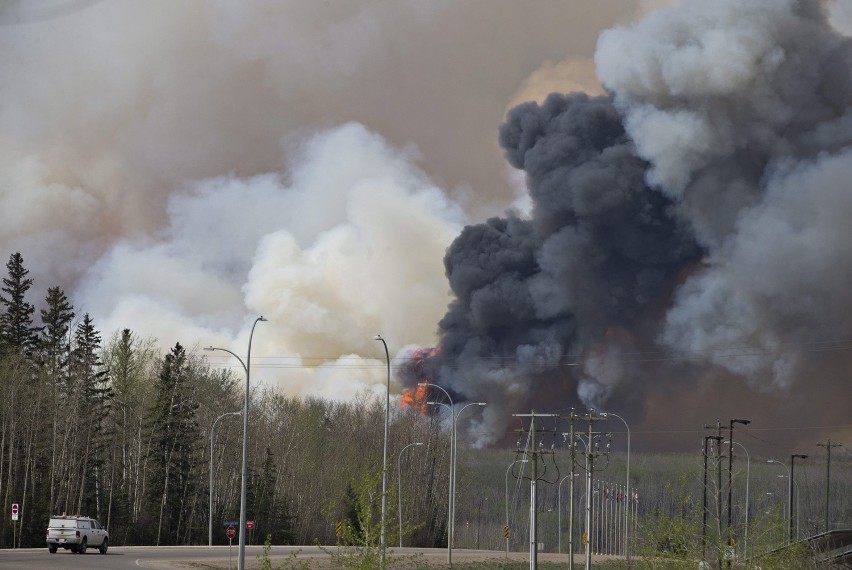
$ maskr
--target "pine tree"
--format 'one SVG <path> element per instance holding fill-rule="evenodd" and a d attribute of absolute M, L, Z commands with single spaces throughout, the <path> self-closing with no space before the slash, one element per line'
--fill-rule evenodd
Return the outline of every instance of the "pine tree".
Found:
<path fill-rule="evenodd" d="M 93 512 L 100 518 L 106 503 L 103 501 L 104 479 L 103 467 L 106 461 L 106 455 L 108 433 L 104 430 L 104 421 L 109 413 L 112 392 L 108 380 L 107 372 L 100 359 L 101 345 L 101 336 L 94 326 L 90 314 L 85 314 L 75 331 L 74 342 L 70 357 L 70 369 L 72 380 L 77 383 L 79 397 L 78 415 L 80 422 L 80 441 L 85 451 L 81 471 L 81 478 L 77 504 L 79 512 Z"/>
<path fill-rule="evenodd" d="M 63 291 L 58 287 L 49 288 L 45 301 L 46 308 L 41 310 L 41 318 L 43 325 L 42 333 L 39 341 L 40 361 L 50 403 L 49 417 L 50 425 L 44 427 L 50 438 L 49 450 L 43 450 L 44 457 L 40 464 L 48 468 L 49 492 L 45 493 L 49 510 L 53 509 L 58 493 L 58 455 L 59 435 L 64 432 L 68 418 L 64 413 L 68 391 L 64 389 L 68 382 L 67 368 L 69 363 L 70 347 L 69 330 L 74 317 L 74 312 Z"/>
<path fill-rule="evenodd" d="M 19 253 L 13 253 L 7 264 L 8 276 L 3 279 L 2 295 L 0 295 L 0 302 L 6 309 L 0 316 L 0 341 L 5 349 L 20 352 L 29 355 L 36 349 L 38 337 L 38 329 L 34 327 L 32 318 L 34 311 L 34 306 L 25 300 L 26 294 L 32 285 L 32 279 L 27 277 L 29 271 L 24 267 L 23 256 Z"/>
<path fill-rule="evenodd" d="M 197 418 L 198 403 L 193 392 L 192 371 L 183 347 L 178 342 L 170 353 L 164 358 L 158 379 L 157 390 L 154 412 L 155 462 L 151 497 L 159 507 L 157 526 L 156 545 L 178 543 L 182 525 L 188 524 L 190 509 L 187 498 L 192 495 L 190 487 L 197 483 L 191 475 L 196 459 L 197 443 L 200 437 Z"/>
<path fill-rule="evenodd" d="M 45 301 L 46 308 L 41 310 L 41 318 L 43 325 L 39 342 L 41 357 L 41 362 L 51 380 L 59 384 L 63 371 L 67 368 L 70 346 L 69 332 L 75 315 L 74 311 L 63 290 L 58 287 L 52 287 L 48 291 Z"/>

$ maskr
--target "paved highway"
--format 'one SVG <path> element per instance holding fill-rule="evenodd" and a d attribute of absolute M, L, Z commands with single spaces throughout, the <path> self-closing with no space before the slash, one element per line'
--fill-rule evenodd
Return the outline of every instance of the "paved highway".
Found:
<path fill-rule="evenodd" d="M 93 549 L 81 556 L 61 549 L 55 554 L 50 554 L 46 547 L 35 549 L 14 549 L 0 550 L 0 570 L 124 570 L 145 568 L 165 570 L 186 567 L 189 562 L 203 563 L 205 568 L 228 569 L 230 549 L 226 546 L 160 547 L 139 547 L 110 547 L 107 554 L 103 555 Z M 295 552 L 299 558 L 311 558 L 329 568 L 333 567 L 327 554 L 316 546 L 273 546 L 270 556 L 274 568 Z M 393 548 L 388 551 L 400 556 L 418 555 L 418 561 L 426 565 L 444 566 L 446 562 L 446 549 Z M 499 561 L 504 559 L 505 551 L 484 551 L 453 549 L 453 561 Z M 246 546 L 246 568 L 260 567 L 256 557 L 262 553 L 262 546 Z M 565 554 L 539 553 L 539 561 L 568 562 Z M 236 569 L 238 549 L 235 543 L 231 550 L 232 559 L 231 567 Z M 509 555 L 514 560 L 528 560 L 528 553 L 514 552 Z M 580 563 L 583 557 L 579 556 L 575 559 Z"/>
<path fill-rule="evenodd" d="M 178 563 L 195 562 L 203 562 L 215 567 L 228 568 L 229 547 L 225 546 L 197 547 L 110 547 L 107 553 L 103 555 L 93 549 L 81 556 L 61 549 L 56 554 L 50 554 L 46 548 L 0 550 L 0 569 L 55 570 L 88 570 L 93 569 L 118 570 L 148 568 L 166 569 L 179 567 Z M 245 549 L 247 566 L 256 566 L 256 557 L 262 553 L 262 547 L 249 546 Z M 273 560 L 282 560 L 290 552 L 290 547 L 273 547 Z M 315 547 L 303 547 L 301 551 L 309 555 L 318 556 L 322 553 Z M 236 568 L 238 549 L 236 544 L 232 547 L 233 568 Z"/>

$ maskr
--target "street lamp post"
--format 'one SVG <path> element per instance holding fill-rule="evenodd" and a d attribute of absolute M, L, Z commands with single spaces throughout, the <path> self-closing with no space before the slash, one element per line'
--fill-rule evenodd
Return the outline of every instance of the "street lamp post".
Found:
<path fill-rule="evenodd" d="M 799 489 L 798 482 L 794 480 L 795 496 L 795 534 L 797 541 L 800 537 L 800 530 L 799 526 L 800 520 L 800 494 Z M 783 475 L 778 475 L 779 478 L 787 478 L 790 476 L 781 474 Z"/>
<path fill-rule="evenodd" d="M 389 353 L 385 339 L 378 333 L 373 339 L 381 342 L 386 353 L 387 371 L 386 407 L 385 411 L 384 432 L 383 459 L 382 492 L 381 515 L 381 530 L 380 535 L 381 557 L 381 567 L 385 569 L 386 551 L 386 522 L 387 500 L 387 465 L 388 443 L 389 417 L 389 401 L 390 379 L 390 362 Z"/>
<path fill-rule="evenodd" d="M 513 466 L 517 463 L 525 463 L 529 461 L 528 459 L 520 459 L 512 462 L 508 467 L 506 471 L 505 478 L 505 504 L 506 528 L 509 529 L 509 514 L 508 491 L 508 476 L 509 472 Z M 507 532 L 505 539 L 506 541 L 506 556 L 508 559 L 509 547 L 509 536 Z"/>
<path fill-rule="evenodd" d="M 403 548 L 403 535 L 402 512 L 402 497 L 401 474 L 401 458 L 404 451 L 410 447 L 415 446 L 422 446 L 423 442 L 416 442 L 407 445 L 399 452 L 397 465 L 398 469 L 398 501 L 399 533 L 400 548 Z"/>
<path fill-rule="evenodd" d="M 627 448 L 626 471 L 626 478 L 625 495 L 629 494 L 630 484 L 630 430 L 626 421 L 620 416 L 611 412 L 601 413 L 599 414 L 605 418 L 609 416 L 612 416 L 622 421 L 627 431 Z M 629 503 L 625 500 L 623 504 L 625 505 L 624 514 L 624 550 L 625 556 L 629 561 L 628 544 L 629 514 L 628 508 Z"/>
<path fill-rule="evenodd" d="M 790 516 L 789 527 L 790 541 L 792 544 L 794 533 L 793 501 L 794 470 L 795 460 L 796 458 L 807 459 L 809 455 L 803 454 L 792 454 L 791 458 L 789 474 L 790 475 L 789 494 L 789 510 Z"/>
<path fill-rule="evenodd" d="M 458 419 L 463 411 L 470 406 L 485 406 L 486 402 L 474 402 L 464 405 L 455 415 L 455 419 L 453 423 L 453 427 L 454 431 L 453 436 L 453 444 L 454 448 L 453 453 L 453 471 L 452 475 L 453 479 L 452 512 L 452 526 L 450 538 L 454 545 L 455 516 L 456 500 L 456 480 L 458 451 L 457 448 L 457 433 Z"/>
<path fill-rule="evenodd" d="M 427 402 L 427 404 L 432 406 L 443 405 L 449 408 L 452 421 L 450 448 L 450 454 L 448 486 L 448 502 L 447 535 L 448 543 L 447 547 L 448 551 L 448 563 L 451 567 L 452 561 L 452 548 L 451 531 L 453 516 L 452 510 L 453 506 L 453 485 L 454 483 L 453 476 L 454 442 L 455 424 L 455 417 L 453 413 L 452 402 L 450 398 L 450 404 L 446 404 L 435 402 Z"/>
<path fill-rule="evenodd" d="M 208 537 L 208 546 L 212 546 L 213 526 L 213 491 L 214 489 L 213 474 L 214 436 L 217 423 L 224 417 L 232 415 L 239 415 L 243 412 L 238 411 L 236 412 L 228 412 L 217 417 L 212 424 L 210 436 L 210 458 L 209 481 L 209 514 Z"/>
<path fill-rule="evenodd" d="M 733 434 L 734 424 L 738 423 L 743 425 L 747 425 L 751 423 L 749 419 L 731 419 L 729 422 L 729 452 L 728 457 L 729 461 L 728 480 L 728 493 L 727 516 L 727 523 L 728 545 L 732 546 L 731 542 L 733 538 L 732 533 L 732 467 L 733 445 Z M 732 559 L 728 559 L 728 567 L 732 566 Z"/>
<path fill-rule="evenodd" d="M 217 350 L 227 352 L 236 358 L 244 368 L 246 375 L 246 381 L 243 414 L 242 476 L 241 489 L 240 521 L 239 540 L 238 570 L 245 570 L 246 522 L 246 504 L 248 469 L 248 415 L 250 376 L 250 362 L 253 333 L 258 322 L 268 320 L 261 315 L 255 319 L 250 332 L 246 362 L 244 363 L 238 355 L 230 350 L 211 346 L 205 349 L 211 351 Z"/>
<path fill-rule="evenodd" d="M 767 464 L 776 464 L 784 467 L 787 472 L 787 478 L 790 474 L 790 470 L 787 465 L 780 461 L 773 459 L 767 460 Z M 782 508 L 782 513 L 786 517 L 792 517 L 792 513 L 791 510 L 788 514 L 786 503 Z"/>
<path fill-rule="evenodd" d="M 447 390 L 437 384 L 431 383 L 418 383 L 418 386 L 425 387 L 432 387 L 437 388 L 442 391 L 450 403 L 448 407 L 451 415 L 451 446 L 450 469 L 450 484 L 448 504 L 448 564 L 452 565 L 452 551 L 454 539 L 455 503 L 456 478 L 457 440 L 457 419 L 466 408 L 472 406 L 486 406 L 485 402 L 472 402 L 464 405 L 456 414 L 453 401 Z M 427 402 L 427 405 L 439 405 L 439 402 Z"/>
<path fill-rule="evenodd" d="M 745 497 L 745 522 L 743 546 L 743 556 L 747 557 L 747 547 L 749 520 L 749 493 L 750 471 L 750 456 L 746 448 L 738 442 L 734 441 L 733 444 L 735 444 L 742 448 L 747 457 L 747 475 Z"/>
<path fill-rule="evenodd" d="M 789 480 L 788 491 L 788 511 L 787 511 L 789 519 L 789 541 L 792 542 L 793 538 L 794 515 L 793 506 L 793 476 L 794 462 L 796 458 L 805 459 L 809 456 L 802 454 L 793 454 L 791 457 L 790 467 L 789 468 L 782 462 L 773 459 L 767 460 L 767 463 L 782 465 L 787 471 Z"/>
<path fill-rule="evenodd" d="M 561 533 L 562 535 L 561 526 L 561 485 L 565 480 L 570 478 L 575 477 L 580 474 L 573 473 L 569 473 L 560 480 L 558 486 L 558 527 L 558 553 L 561 554 Z M 570 498 L 573 500 L 573 497 Z"/>

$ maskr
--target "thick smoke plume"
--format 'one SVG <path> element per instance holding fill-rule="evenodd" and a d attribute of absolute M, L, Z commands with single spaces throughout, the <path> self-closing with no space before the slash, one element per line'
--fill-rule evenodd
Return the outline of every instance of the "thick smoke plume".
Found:
<path fill-rule="evenodd" d="M 258 313 L 269 318 L 254 335 L 254 379 L 276 384 L 289 393 L 346 399 L 366 387 L 384 391 L 384 356 L 373 337 L 379 331 L 389 340 L 392 356 L 404 344 L 435 344 L 435 326 L 450 299 L 440 263 L 447 246 L 469 220 L 495 214 L 517 197 L 492 134 L 520 85 L 535 92 L 534 72 L 550 57 L 572 57 L 590 63 L 598 31 L 633 14 L 621 0 L 606 0 L 591 10 L 585 3 L 551 3 L 535 11 L 515 2 L 481 3 L 356 0 L 292 2 L 273 0 L 150 0 L 142 3 L 89 0 L 9 1 L 0 5 L 0 135 L 0 252 L 21 252 L 34 283 L 30 301 L 39 304 L 49 287 L 62 286 L 80 314 L 89 312 L 106 340 L 125 327 L 167 349 L 179 341 L 188 347 L 215 344 L 244 355 L 249 327 Z M 233 359 L 209 356 L 214 363 L 238 366 Z"/>
<path fill-rule="evenodd" d="M 787 412 L 766 410 L 778 393 L 800 396 L 816 374 L 821 386 L 843 391 L 848 382 L 837 383 L 838 367 L 849 364 L 852 257 L 852 194 L 848 182 L 852 177 L 852 43 L 829 23 L 824 4 L 815 0 L 695 1 L 652 12 L 635 25 L 610 29 L 600 36 L 595 61 L 606 96 L 552 95 L 542 103 L 523 104 L 510 111 L 499 137 L 509 164 L 524 171 L 533 205 L 530 217 L 511 214 L 466 228 L 448 250 L 444 266 L 455 298 L 440 325 L 440 351 L 429 374 L 464 398 L 495 401 L 490 423 L 479 427 L 482 442 L 500 438 L 506 412 L 537 404 L 542 408 L 635 404 L 629 416 L 649 420 L 666 398 L 668 419 L 680 417 L 688 393 L 694 398 L 686 413 L 728 414 L 743 409 L 767 418 Z M 823 420 L 842 417 L 837 406 L 826 409 L 813 398 L 798 401 L 800 413 L 819 412 Z M 731 385 L 715 397 L 701 396 L 707 386 L 725 380 Z M 743 380 L 752 397 L 735 399 Z"/>

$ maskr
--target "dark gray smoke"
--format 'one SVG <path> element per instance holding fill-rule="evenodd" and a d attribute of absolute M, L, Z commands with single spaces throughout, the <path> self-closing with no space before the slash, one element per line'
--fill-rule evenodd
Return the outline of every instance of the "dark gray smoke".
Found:
<path fill-rule="evenodd" d="M 465 229 L 446 252 L 445 267 L 455 299 L 440 324 L 440 353 L 429 361 L 428 373 L 464 398 L 485 399 L 491 404 L 481 441 L 493 440 L 509 413 L 534 404 L 549 410 L 582 403 L 595 406 L 634 401 L 649 415 L 660 395 L 675 386 L 696 386 L 712 377 L 739 377 L 753 393 L 791 389 L 819 369 L 822 375 L 839 364 L 835 353 L 830 366 L 822 351 L 845 348 L 852 337 L 852 289 L 848 285 L 852 272 L 852 113 L 852 44 L 829 25 L 818 0 L 684 1 L 679 7 L 653 12 L 636 25 L 606 31 L 599 39 L 595 65 L 609 96 L 551 95 L 543 104 L 527 103 L 513 109 L 499 133 L 509 164 L 525 171 L 533 207 L 530 220 L 513 214 Z M 691 413 L 706 411 L 698 400 Z"/>

